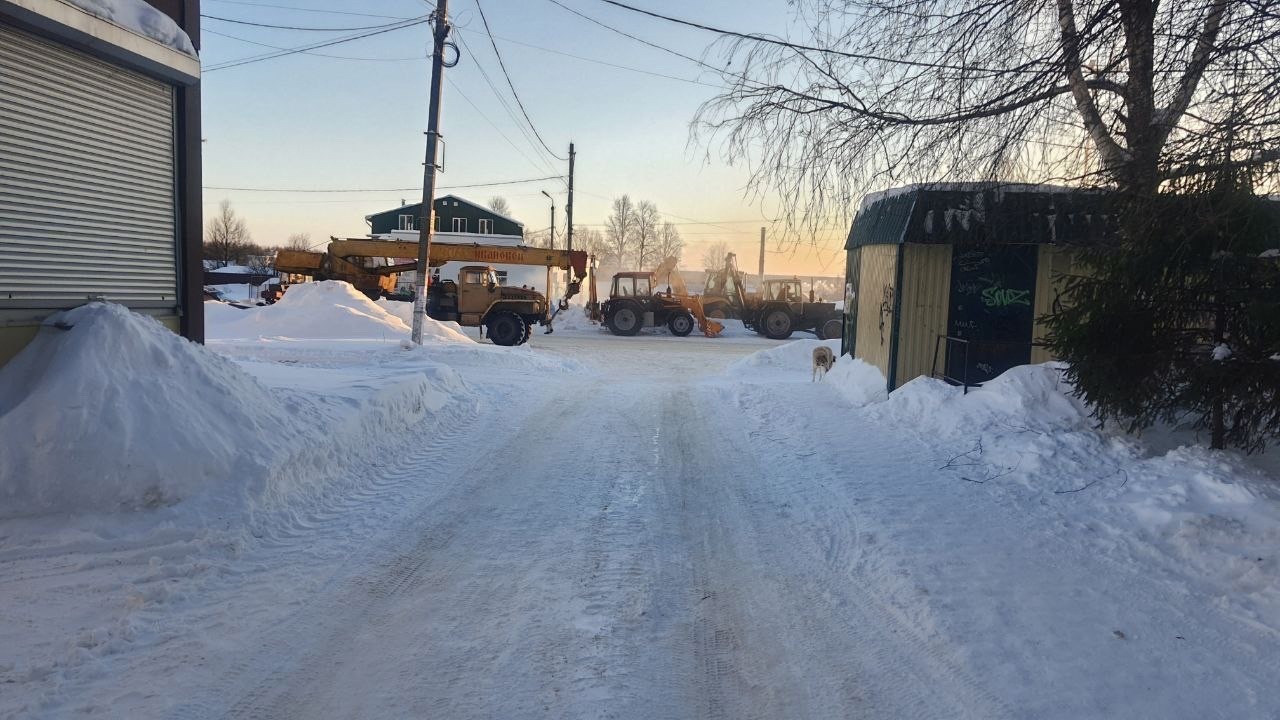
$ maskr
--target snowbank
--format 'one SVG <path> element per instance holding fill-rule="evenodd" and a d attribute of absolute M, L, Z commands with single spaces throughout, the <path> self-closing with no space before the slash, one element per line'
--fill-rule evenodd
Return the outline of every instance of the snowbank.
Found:
<path fill-rule="evenodd" d="M 739 375 L 780 370 L 802 371 L 807 375 L 812 367 L 812 352 L 818 347 L 829 347 L 836 356 L 840 350 L 840 340 L 827 340 L 803 339 L 790 342 L 753 353 L 729 365 L 727 369 L 727 373 Z"/>
<path fill-rule="evenodd" d="M 57 512 L 108 512 L 167 505 L 233 479 L 265 475 L 275 453 L 270 436 L 288 432 L 289 420 L 262 386 L 230 362 L 173 334 L 154 320 L 113 304 L 92 303 L 51 318 L 28 347 L 0 371 L 0 435 L 5 438 L 7 460 L 0 465 L 0 517 Z"/>
<path fill-rule="evenodd" d="M 206 320 L 206 335 L 212 339 L 242 339 L 265 338 L 370 340 L 393 341 L 409 339 L 412 326 L 385 306 L 374 302 L 345 282 L 324 281 L 292 285 L 280 301 L 272 305 L 243 310 L 239 316 L 219 312 Z M 473 341 L 459 331 L 429 318 L 423 336 L 439 342 L 468 343 Z M 396 307 L 397 312 L 403 312 L 404 308 Z"/>
<path fill-rule="evenodd" d="M 88 13 L 155 41 L 192 57 L 197 57 L 197 53 L 187 34 L 169 17 L 142 0 L 66 0 L 71 4 Z"/>
<path fill-rule="evenodd" d="M 837 350 L 836 362 L 822 381 L 833 386 L 855 407 L 860 407 L 883 401 L 887 398 L 886 380 L 877 368 L 860 359 L 839 355 Z"/>
<path fill-rule="evenodd" d="M 459 324 L 455 322 L 438 321 L 428 317 L 424 333 L 428 337 L 432 337 L 438 340 L 474 342 L 473 340 Z M 389 300 L 382 297 L 376 301 L 376 305 L 392 315 L 400 319 L 408 328 L 412 328 L 413 316 L 413 302 Z"/>
<path fill-rule="evenodd" d="M 246 373 L 245 367 L 174 334 L 154 320 L 113 304 L 94 303 L 51 317 L 31 344 L 0 371 L 0 437 L 4 437 L 5 457 L 0 466 L 0 518 L 60 513 L 108 513 L 181 505 L 196 512 L 249 521 L 255 514 L 282 510 L 288 515 L 326 493 L 325 482 L 355 463 L 376 459 L 392 438 L 409 439 L 404 429 L 455 402 L 468 402 L 469 392 L 455 372 L 409 352 L 396 372 L 380 379 L 361 372 L 335 378 L 333 371 L 268 363 Z M 258 313 L 226 307 L 226 313 Z"/>

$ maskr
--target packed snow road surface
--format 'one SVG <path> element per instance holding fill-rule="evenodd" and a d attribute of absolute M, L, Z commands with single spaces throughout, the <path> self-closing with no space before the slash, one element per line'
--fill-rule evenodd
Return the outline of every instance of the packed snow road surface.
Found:
<path fill-rule="evenodd" d="M 228 550 L 221 535 L 187 535 L 182 526 L 33 540 L 17 525 L 18 546 L 0 548 L 4 606 L 49 603 L 64 620 L 48 627 L 55 610 L 25 609 L 21 628 L 2 631 L 18 651 L 0 651 L 0 716 L 160 718 L 1035 718 L 1270 718 L 1280 713 L 1280 659 L 1274 557 L 1252 556 L 1277 537 L 1251 535 L 1244 520 L 1223 529 L 1209 521 L 1167 536 L 1143 533 L 1122 501 L 1151 474 L 1138 460 L 1088 493 L 1070 493 L 1123 451 L 1083 431 L 1056 434 L 1031 420 L 979 437 L 935 429 L 927 420 L 903 424 L 883 408 L 952 407 L 920 394 L 874 405 L 838 382 L 811 383 L 807 357 L 814 343 L 780 345 L 750 337 L 620 338 L 585 330 L 534 337 L 532 350 L 443 345 L 430 356 L 456 371 L 470 396 L 464 407 L 407 428 L 419 438 L 337 484 L 349 490 L 320 499 Z M 261 381 L 317 387 L 358 372 L 367 384 L 415 366 L 392 351 L 274 342 L 214 344 Z M 1219 539 L 1243 562 L 1217 575 L 1199 566 Z M 1004 468 L 1001 453 L 1018 455 L 1019 468 Z"/>

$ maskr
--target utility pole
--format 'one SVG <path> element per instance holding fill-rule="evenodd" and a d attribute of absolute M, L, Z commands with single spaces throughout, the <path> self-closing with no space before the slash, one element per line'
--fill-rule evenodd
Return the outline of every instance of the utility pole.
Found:
<path fill-rule="evenodd" d="M 434 231 L 434 198 L 438 160 L 440 106 L 445 64 L 444 52 L 449 31 L 447 16 L 448 0 L 437 0 L 434 14 L 433 47 L 428 125 L 424 172 L 422 209 L 420 215 L 419 243 L 414 288 L 415 293 L 411 339 L 414 344 L 421 346 L 426 315 L 428 271 L 431 237 Z"/>
<path fill-rule="evenodd" d="M 574 144 L 570 142 L 569 149 L 569 163 L 568 186 L 568 192 L 566 208 L 566 219 L 567 227 L 566 231 L 567 245 L 567 250 L 572 251 L 573 247 L 572 241 L 573 235 L 573 203 L 574 181 L 574 169 L 575 153 Z"/>
<path fill-rule="evenodd" d="M 766 228 L 762 226 L 760 230 L 759 272 L 759 282 L 760 292 L 763 293 L 765 277 L 765 238 Z"/>
<path fill-rule="evenodd" d="M 554 233 L 555 229 L 555 202 L 553 196 L 548 193 L 543 189 L 541 193 L 548 198 L 551 204 L 550 213 L 550 249 L 555 249 L 555 237 Z"/>

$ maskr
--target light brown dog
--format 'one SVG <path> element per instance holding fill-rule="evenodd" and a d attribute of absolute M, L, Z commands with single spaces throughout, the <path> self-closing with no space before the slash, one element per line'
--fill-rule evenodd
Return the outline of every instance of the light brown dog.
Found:
<path fill-rule="evenodd" d="M 820 380 L 830 369 L 834 362 L 834 355 L 831 349 L 825 346 L 821 346 L 813 349 L 812 361 L 813 369 L 812 380 L 815 382 Z"/>

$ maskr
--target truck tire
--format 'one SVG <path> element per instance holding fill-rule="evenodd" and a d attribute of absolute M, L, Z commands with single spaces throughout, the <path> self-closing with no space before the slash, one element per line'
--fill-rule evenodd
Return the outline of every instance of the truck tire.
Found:
<path fill-rule="evenodd" d="M 794 320 L 789 310 L 782 307 L 768 308 L 761 314 L 761 321 L 757 331 L 769 339 L 782 340 L 787 339 L 792 335 L 794 327 Z"/>
<path fill-rule="evenodd" d="M 842 337 L 843 324 L 840 319 L 832 318 L 827 320 L 818 327 L 816 335 L 820 339 L 838 339 Z"/>
<path fill-rule="evenodd" d="M 686 312 L 678 312 L 672 314 L 667 323 L 669 329 L 672 334 L 678 337 L 684 337 L 689 335 L 694 327 L 695 321 L 692 315 Z"/>
<path fill-rule="evenodd" d="M 495 345 L 506 346 L 513 346 L 521 344 L 527 337 L 526 331 L 528 326 L 524 319 L 517 313 L 509 311 L 499 311 L 490 315 L 486 322 L 488 336 Z"/>
<path fill-rule="evenodd" d="M 611 311 L 606 320 L 606 325 L 613 334 L 620 336 L 636 336 L 642 328 L 644 321 L 644 315 L 639 305 L 633 302 L 618 303 Z"/>

